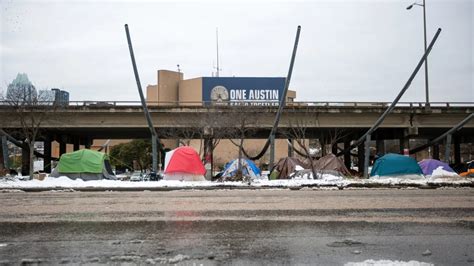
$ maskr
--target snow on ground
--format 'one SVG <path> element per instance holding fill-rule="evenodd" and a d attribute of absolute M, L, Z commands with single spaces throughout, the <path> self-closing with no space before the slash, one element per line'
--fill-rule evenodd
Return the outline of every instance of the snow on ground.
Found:
<path fill-rule="evenodd" d="M 219 183 L 208 181 L 184 181 L 172 180 L 150 181 L 141 181 L 137 182 L 114 180 L 96 180 L 84 181 L 81 179 L 72 180 L 64 176 L 56 178 L 54 177 L 47 177 L 42 181 L 34 179 L 32 180 L 22 181 L 18 179 L 0 180 L 0 189 L 9 188 L 7 189 L 22 188 L 113 188 L 142 188 L 165 187 L 187 187 L 191 188 L 196 187 L 207 187 L 225 184 L 228 186 L 238 182 L 229 182 Z"/>
<path fill-rule="evenodd" d="M 427 183 L 428 179 L 427 179 L 422 175 L 416 175 L 412 174 L 412 175 L 390 176 L 381 176 L 375 175 L 377 176 L 371 176 L 367 181 L 367 182 L 375 184 L 399 185 L 408 184 L 412 184 L 423 185 Z"/>
<path fill-rule="evenodd" d="M 388 260 L 364 260 L 366 261 L 358 262 L 349 262 L 344 265 L 347 266 L 372 266 L 376 265 L 381 266 L 430 266 L 435 264 L 425 262 L 421 262 L 413 260 L 408 262 L 404 261 L 400 261 L 394 260 L 396 261 Z"/>
<path fill-rule="evenodd" d="M 159 180 L 161 181 L 143 181 L 137 182 L 113 180 L 98 180 L 84 181 L 80 179 L 73 180 L 63 176 L 57 178 L 51 177 L 47 177 L 42 181 L 36 179 L 24 181 L 17 178 L 0 179 L 0 189 L 42 188 L 62 189 L 63 188 L 74 188 L 78 189 L 83 188 L 145 188 L 164 188 L 168 187 L 179 188 L 187 188 L 218 187 L 222 186 L 229 187 L 253 187 L 297 187 L 307 185 L 342 185 L 346 182 L 341 178 L 328 175 L 328 180 L 308 180 L 304 179 L 292 180 L 278 180 L 256 179 L 250 185 L 246 182 L 226 182 L 198 181 Z"/>
<path fill-rule="evenodd" d="M 73 189 L 96 188 L 102 189 L 135 188 L 143 189 L 162 188 L 214 188 L 225 187 L 246 188 L 253 187 L 257 188 L 268 187 L 282 188 L 286 187 L 290 188 L 310 186 L 321 187 L 346 187 L 355 186 L 359 187 L 377 185 L 408 185 L 420 186 L 433 184 L 434 185 L 474 185 L 474 181 L 469 179 L 457 177 L 450 178 L 446 178 L 443 172 L 443 178 L 426 178 L 422 176 L 380 177 L 372 177 L 369 179 L 349 179 L 327 174 L 323 174 L 320 179 L 301 179 L 273 180 L 263 179 L 253 180 L 250 184 L 246 182 L 236 182 L 188 181 L 169 180 L 151 181 L 141 181 L 137 182 L 114 180 L 102 180 L 84 181 L 80 179 L 73 180 L 64 176 L 57 178 L 51 177 L 47 177 L 42 181 L 36 179 L 30 180 L 21 180 L 17 177 L 0 178 L 0 190 L 5 191 L 19 189 Z"/>
<path fill-rule="evenodd" d="M 474 184 L 474 180 L 469 179 L 461 177 L 458 175 L 444 170 L 440 170 L 437 175 L 428 176 L 418 175 L 389 176 L 373 176 L 368 179 L 360 179 L 365 183 L 393 185 L 406 185 L 410 184 L 417 185 L 438 185 L 442 184 L 451 185 L 463 185 Z"/>
<path fill-rule="evenodd" d="M 444 170 L 442 166 L 439 166 L 438 168 L 433 171 L 431 176 L 428 176 L 428 178 L 432 180 L 441 179 L 453 179 L 455 180 L 464 179 L 456 173 Z"/>

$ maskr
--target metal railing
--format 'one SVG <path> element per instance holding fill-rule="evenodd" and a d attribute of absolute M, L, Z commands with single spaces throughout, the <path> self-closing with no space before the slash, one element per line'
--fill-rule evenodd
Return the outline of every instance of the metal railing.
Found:
<path fill-rule="evenodd" d="M 216 106 L 223 107 L 241 106 L 262 107 L 277 107 L 279 102 L 267 102 L 241 101 L 222 103 L 199 101 L 190 101 L 180 102 L 174 101 L 160 102 L 148 101 L 147 105 L 151 107 L 212 107 Z M 352 107 L 350 108 L 359 107 L 363 108 L 367 107 L 384 108 L 389 106 L 391 102 L 367 102 L 345 101 L 299 101 L 295 102 L 287 102 L 286 107 L 333 107 L 337 108 Z M 69 105 L 61 105 L 70 107 L 77 106 L 77 107 L 82 106 L 103 108 L 110 107 L 141 107 L 141 101 L 98 101 L 84 100 L 82 101 L 69 101 Z M 474 102 L 430 102 L 430 107 L 435 108 L 466 107 L 474 107 Z M 414 108 L 425 108 L 425 102 L 400 102 L 395 106 L 399 107 Z M 46 106 L 55 104 L 52 102 L 45 101 L 36 103 L 34 104 Z M 7 101 L 0 101 L 0 106 L 5 106 L 12 105 Z"/>

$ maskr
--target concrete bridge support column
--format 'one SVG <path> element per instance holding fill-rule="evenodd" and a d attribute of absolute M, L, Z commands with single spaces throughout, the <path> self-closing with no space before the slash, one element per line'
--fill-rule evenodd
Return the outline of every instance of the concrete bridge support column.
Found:
<path fill-rule="evenodd" d="M 336 155 L 338 152 L 338 143 L 333 143 L 331 149 L 332 147 L 332 154 Z"/>
<path fill-rule="evenodd" d="M 45 154 L 44 161 L 44 171 L 47 173 L 51 173 L 51 157 L 52 143 L 51 139 L 47 137 L 44 141 L 44 156 Z"/>
<path fill-rule="evenodd" d="M 60 156 L 65 153 L 66 153 L 67 150 L 66 149 L 67 145 L 66 147 L 66 142 L 64 140 L 60 140 L 62 141 L 59 141 L 59 154 Z"/>
<path fill-rule="evenodd" d="M 445 147 L 445 161 L 446 163 L 450 163 L 451 159 L 451 149 L 452 135 L 450 134 L 448 134 L 446 138 Z"/>
<path fill-rule="evenodd" d="M 204 164 L 206 171 L 205 177 L 207 180 L 211 180 L 213 175 L 213 138 L 209 136 L 206 136 L 204 140 Z"/>
<path fill-rule="evenodd" d="M 294 145 L 293 139 L 288 139 L 288 157 L 293 157 L 294 153 L 293 148 L 293 143 Z"/>
<path fill-rule="evenodd" d="M 86 149 L 90 149 L 92 145 L 93 140 L 90 138 L 85 138 L 84 141 L 84 145 Z"/>
<path fill-rule="evenodd" d="M 365 151 L 365 144 L 363 141 L 358 147 L 358 169 L 359 173 L 363 173 L 364 169 L 364 165 Z"/>
<path fill-rule="evenodd" d="M 365 147 L 364 154 L 364 177 L 367 178 L 368 178 L 370 173 L 369 174 L 368 170 L 370 159 L 370 148 L 369 143 L 370 145 L 371 136 L 369 133 L 366 137 L 365 144 L 364 142 Z"/>
<path fill-rule="evenodd" d="M 2 164 L 3 168 L 8 169 L 9 167 L 9 163 L 8 148 L 6 135 L 1 137 L 0 150 L 0 157 L 1 159 L 0 164 L 1 166 Z M 2 167 L 0 167 L 0 171 L 1 169 Z"/>
<path fill-rule="evenodd" d="M 433 148 L 433 153 L 432 158 L 438 160 L 439 160 L 439 144 L 434 144 L 432 148 Z"/>
<path fill-rule="evenodd" d="M 381 139 L 378 137 L 376 140 L 376 154 L 379 155 L 384 155 L 385 153 L 385 140 Z"/>
<path fill-rule="evenodd" d="M 319 139 L 318 140 L 320 144 L 321 150 L 321 155 L 322 157 L 326 155 L 327 154 L 326 151 L 326 144 L 325 140 L 322 135 L 321 135 Z"/>
<path fill-rule="evenodd" d="M 409 138 L 407 137 L 402 137 L 399 139 L 400 149 L 400 154 L 404 155 L 407 150 L 409 150 Z"/>
<path fill-rule="evenodd" d="M 460 143 L 460 139 L 457 135 L 454 139 L 454 163 L 456 164 L 460 164 L 461 162 L 461 154 Z"/>
<path fill-rule="evenodd" d="M 30 159 L 29 154 L 29 149 L 27 145 L 25 143 L 25 145 L 22 149 L 22 164 L 21 173 L 24 177 L 25 176 L 29 175 Z"/>
<path fill-rule="evenodd" d="M 351 156 L 350 149 L 345 152 L 344 153 L 344 163 L 346 167 L 346 168 L 350 169 L 351 167 Z M 344 141 L 344 149 L 350 147 L 350 139 L 346 138 Z"/>
<path fill-rule="evenodd" d="M 79 137 L 73 137 L 73 151 L 76 151 L 80 149 L 80 141 Z"/>

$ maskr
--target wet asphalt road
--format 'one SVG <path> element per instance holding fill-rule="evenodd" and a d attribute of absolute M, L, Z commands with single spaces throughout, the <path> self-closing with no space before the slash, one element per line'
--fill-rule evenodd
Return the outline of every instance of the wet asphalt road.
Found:
<path fill-rule="evenodd" d="M 86 193 L 82 192 L 0 193 L 0 264 L 119 264 L 124 265 L 170 263 L 206 265 L 225 264 L 288 264 L 343 265 L 350 262 L 360 262 L 368 260 L 416 261 L 444 265 L 474 265 L 474 189 L 402 190 L 392 189 L 388 190 L 355 190 L 333 191 L 303 190 L 298 191 L 282 190 L 239 190 L 144 192 L 104 192 Z"/>

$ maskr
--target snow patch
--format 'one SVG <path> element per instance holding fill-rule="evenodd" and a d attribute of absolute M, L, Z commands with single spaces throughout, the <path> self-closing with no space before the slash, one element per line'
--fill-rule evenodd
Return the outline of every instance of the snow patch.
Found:
<path fill-rule="evenodd" d="M 177 262 L 182 262 L 182 261 L 190 259 L 190 257 L 186 255 L 179 254 L 174 257 L 169 259 L 168 258 L 168 262 L 172 264 L 179 263 Z"/>
<path fill-rule="evenodd" d="M 366 260 L 362 262 L 349 262 L 344 265 L 347 266 L 375 266 L 373 265 L 381 266 L 431 266 L 435 264 L 433 264 L 425 262 L 421 262 L 413 260 L 407 262 L 394 260 L 396 261 L 388 260 Z"/>
<path fill-rule="evenodd" d="M 22 181 L 18 177 L 10 178 L 0 178 L 0 192 L 20 192 L 24 189 L 45 189 L 60 192 L 72 192 L 86 188 L 94 188 L 111 190 L 120 188 L 124 188 L 149 190 L 155 188 L 216 188 L 240 187 L 245 188 L 252 187 L 256 188 L 265 187 L 286 188 L 305 187 L 343 187 L 354 186 L 359 187 L 377 185 L 411 185 L 416 186 L 435 185 L 439 186 L 462 185 L 472 185 L 474 182 L 469 179 L 460 177 L 452 178 L 426 178 L 417 175 L 405 176 L 372 177 L 369 179 L 349 179 L 330 174 L 318 174 L 319 179 L 312 179 L 312 173 L 306 173 L 298 178 L 277 180 L 269 180 L 265 178 L 254 180 L 249 184 L 248 182 L 230 181 L 221 182 L 205 181 L 185 181 L 173 180 L 145 181 L 137 182 L 114 180 L 95 180 L 85 181 L 81 179 L 77 179 L 73 180 L 67 177 L 63 176 L 56 178 L 47 176 L 43 181 L 37 179 Z"/>
<path fill-rule="evenodd" d="M 432 175 L 428 178 L 433 179 L 442 178 L 461 179 L 461 177 L 457 174 L 456 173 L 444 170 L 443 166 L 439 166 L 439 167 L 434 170 L 433 169 Z"/>
<path fill-rule="evenodd" d="M 394 175 L 381 176 L 375 175 L 370 177 L 370 179 L 383 180 L 390 179 L 409 180 L 424 180 L 426 179 L 425 176 L 421 175 L 411 174 L 406 174 L 408 175 L 404 175 L 392 176 Z"/>

